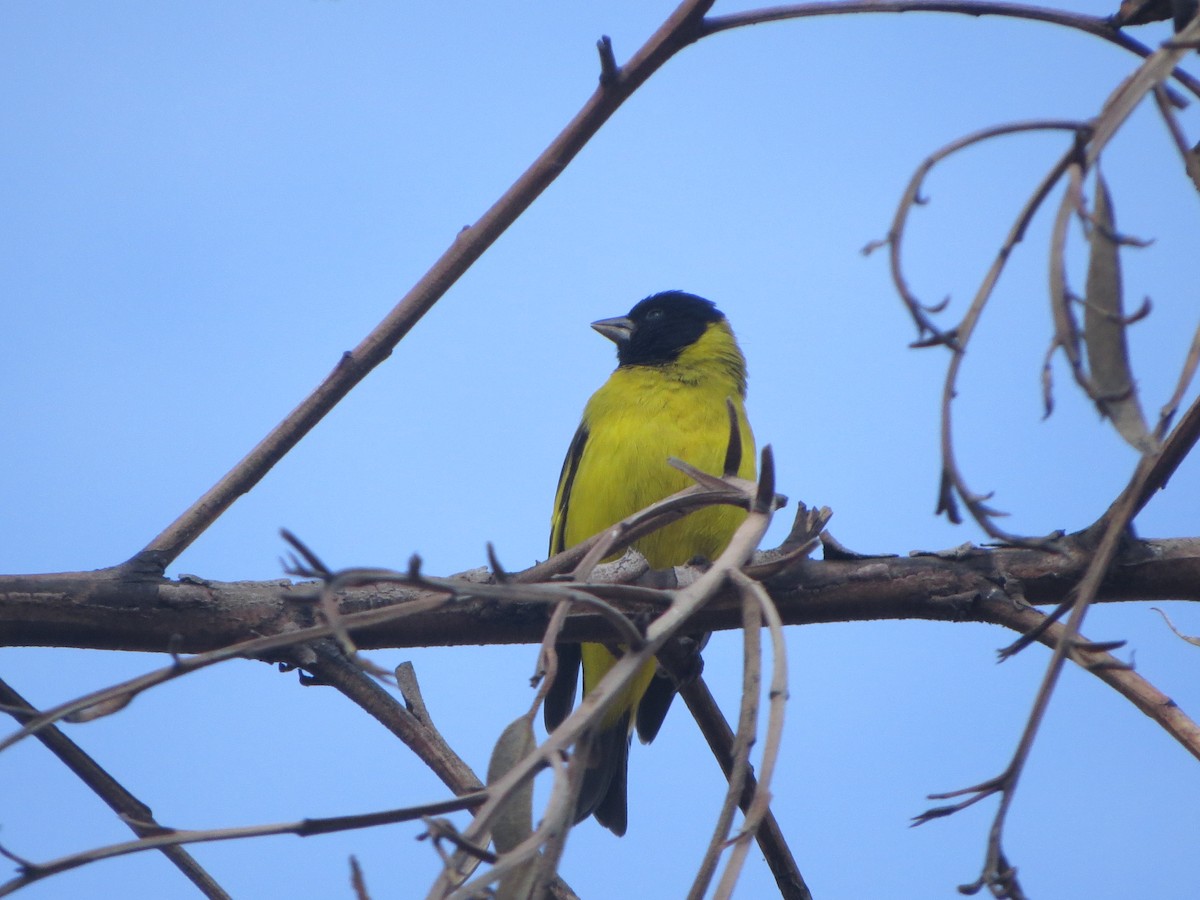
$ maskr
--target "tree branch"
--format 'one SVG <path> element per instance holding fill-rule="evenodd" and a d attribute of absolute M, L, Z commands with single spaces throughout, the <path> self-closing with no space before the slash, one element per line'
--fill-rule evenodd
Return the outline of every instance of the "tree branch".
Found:
<path fill-rule="evenodd" d="M 157 652 L 198 653 L 229 647 L 251 634 L 276 635 L 312 625 L 314 585 L 281 580 L 262 582 L 216 582 L 191 577 L 153 582 L 125 582 L 92 572 L 61 575 L 0 576 L 0 646 L 51 646 Z M 848 560 L 798 560 L 763 581 L 786 624 L 891 619 L 982 621 L 973 598 L 1004 594 L 1005 586 L 1019 584 L 1027 601 L 1036 604 L 1058 604 L 1084 574 L 1091 547 L 1076 537 L 1065 537 L 1046 548 L 977 548 L 970 545 L 941 553 Z M 539 643 L 552 611 L 544 599 L 506 601 L 502 611 L 494 598 L 465 598 L 451 603 L 433 602 L 398 621 L 355 627 L 355 615 L 382 619 L 390 607 L 437 599 L 434 594 L 394 583 L 349 588 L 337 593 L 337 609 L 360 648 Z M 1097 593 L 1099 602 L 1154 600 L 1200 600 L 1200 538 L 1127 540 Z M 726 587 L 694 620 L 697 630 L 727 630 L 741 626 L 736 592 Z M 567 641 L 611 639 L 611 626 L 598 614 L 580 610 L 568 617 L 562 637 Z M 612 605 L 629 615 L 657 615 L 662 605 L 649 602 L 652 592 L 624 589 L 605 595 Z M 685 566 L 669 572 L 647 572 L 638 582 L 650 588 L 671 587 L 696 573 Z M 485 569 L 455 576 L 469 594 L 473 582 L 491 583 Z M 519 591 L 522 572 L 511 577 L 511 590 Z M 265 652 L 257 658 L 281 658 Z"/>
<path fill-rule="evenodd" d="M 1042 22 L 1081 31 L 1107 41 L 1144 58 L 1149 57 L 1154 51 L 1113 25 L 1110 19 L 1080 14 L 1058 9 L 989 0 L 822 0 L 822 2 L 790 4 L 708 18 L 704 22 L 704 36 L 736 28 L 778 21 L 819 16 L 876 13 L 934 12 L 966 15 L 976 17 L 988 15 Z M 1193 94 L 1200 98 L 1200 82 L 1182 70 L 1173 70 L 1172 75 Z"/>
<path fill-rule="evenodd" d="M 359 345 L 344 354 L 324 381 L 219 481 L 123 566 L 126 570 L 162 572 L 240 496 L 253 488 L 329 411 L 390 354 L 411 329 L 496 240 L 558 176 L 624 101 L 675 53 L 700 37 L 700 21 L 714 0 L 685 0 L 625 65 L 613 71 L 607 66 L 604 78 L 581 109 L 552 142 L 475 224 L 462 229 L 439 259 Z"/>
<path fill-rule="evenodd" d="M 305 837 L 409 821 L 466 808 L 482 802 L 483 795 L 473 796 L 468 795 L 450 800 L 393 810 L 335 817 L 303 819 L 295 822 L 201 830 L 190 830 L 162 828 L 140 839 L 100 847 L 41 863 L 17 860 L 22 870 L 20 875 L 0 884 L 0 897 L 7 896 L 37 881 L 102 860 L 115 858 L 154 849 L 179 848 L 184 843 L 204 843 L 289 834 Z"/>
<path fill-rule="evenodd" d="M 160 833 L 163 829 L 155 820 L 151 809 L 134 796 L 91 757 L 57 727 L 51 726 L 38 730 L 37 739 L 56 756 L 86 785 L 112 809 L 140 839 Z M 187 851 L 177 844 L 166 844 L 159 847 L 164 855 L 194 884 L 205 897 L 228 900 L 229 895 L 215 880 Z M 0 678 L 0 705 L 19 722 L 27 721 L 39 713 L 15 690 Z"/>

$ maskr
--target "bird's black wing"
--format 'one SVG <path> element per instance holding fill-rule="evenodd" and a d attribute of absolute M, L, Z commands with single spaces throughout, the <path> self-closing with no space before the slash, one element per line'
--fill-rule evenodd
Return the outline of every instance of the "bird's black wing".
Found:
<path fill-rule="evenodd" d="M 544 719 L 547 730 L 552 730 L 565 719 L 574 706 L 577 689 L 581 655 L 580 644 L 556 644 L 557 669 L 543 705 Z M 549 550 L 551 556 L 566 549 L 565 538 L 571 493 L 575 477 L 588 437 L 587 425 L 581 423 L 573 438 L 562 467 L 556 496 Z"/>

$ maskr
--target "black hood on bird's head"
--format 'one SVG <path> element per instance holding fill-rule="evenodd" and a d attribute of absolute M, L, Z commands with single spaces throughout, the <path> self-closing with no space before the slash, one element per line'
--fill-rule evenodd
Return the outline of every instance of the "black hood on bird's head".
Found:
<path fill-rule="evenodd" d="M 679 291 L 667 291 L 650 296 L 636 304 L 626 316 L 592 322 L 592 327 L 617 344 L 619 365 L 664 365 L 675 361 L 683 351 L 702 336 L 710 324 L 725 318 L 712 302 L 692 294 Z"/>

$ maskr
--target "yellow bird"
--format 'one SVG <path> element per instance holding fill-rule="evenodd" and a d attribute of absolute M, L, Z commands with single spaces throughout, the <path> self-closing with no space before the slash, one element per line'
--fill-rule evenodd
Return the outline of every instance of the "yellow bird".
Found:
<path fill-rule="evenodd" d="M 686 475 L 667 464 L 675 456 L 706 472 L 721 475 L 730 435 L 729 402 L 734 406 L 742 449 L 739 476 L 755 478 L 755 453 L 752 433 L 745 413 L 746 369 L 744 358 L 724 315 L 709 301 L 681 291 L 667 291 L 641 300 L 627 315 L 593 322 L 592 327 L 617 345 L 618 367 L 588 402 L 562 468 L 553 512 L 550 553 L 557 553 L 693 483 Z M 625 833 L 627 822 L 626 775 L 630 741 L 635 721 L 640 740 L 647 744 L 657 734 L 675 691 L 667 678 L 655 678 L 655 665 L 650 662 L 587 738 L 589 762 L 576 811 L 576 822 L 593 814 L 598 822 L 618 836 Z M 698 557 L 713 560 L 722 552 L 746 513 L 729 505 L 702 509 L 635 542 L 635 546 L 656 570 L 684 564 Z M 552 730 L 569 714 L 573 706 L 581 661 L 585 696 L 613 665 L 620 647 L 589 643 L 558 646 L 558 668 L 543 709 L 547 728 Z"/>

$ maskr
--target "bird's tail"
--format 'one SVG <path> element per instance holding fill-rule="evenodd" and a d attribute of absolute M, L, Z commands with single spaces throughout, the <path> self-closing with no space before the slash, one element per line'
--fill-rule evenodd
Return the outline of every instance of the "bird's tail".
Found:
<path fill-rule="evenodd" d="M 618 836 L 623 836 L 627 826 L 627 770 L 631 733 L 629 712 L 601 730 L 590 733 L 582 738 L 576 752 L 584 755 L 585 767 L 575 815 L 576 824 L 594 813 L 597 822 Z"/>

